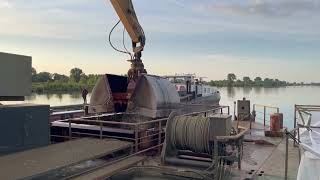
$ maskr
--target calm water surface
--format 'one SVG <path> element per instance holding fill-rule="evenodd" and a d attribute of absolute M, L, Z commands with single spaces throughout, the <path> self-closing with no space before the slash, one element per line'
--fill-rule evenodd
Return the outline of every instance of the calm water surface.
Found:
<path fill-rule="evenodd" d="M 244 97 L 251 100 L 251 104 L 259 104 L 279 107 L 281 112 L 284 114 L 284 123 L 287 127 L 291 128 L 293 127 L 294 109 L 294 105 L 297 104 L 304 105 L 302 104 L 320 105 L 320 87 L 314 86 L 307 86 L 303 87 L 290 87 L 268 88 L 255 87 L 251 88 L 218 88 L 221 94 L 221 98 L 220 105 L 228 105 L 232 107 L 231 110 L 233 113 L 233 102 Z M 257 113 L 258 118 L 263 118 L 262 114 Z M 261 108 L 256 111 L 264 111 Z M 270 109 L 268 113 L 273 112 Z M 262 119 L 258 121 L 263 122 Z"/>
<path fill-rule="evenodd" d="M 222 88 L 217 88 L 221 94 L 221 105 L 229 105 L 232 113 L 233 111 L 233 102 L 244 97 L 251 100 L 252 104 L 260 104 L 279 107 L 281 112 L 284 113 L 285 125 L 291 128 L 293 125 L 293 112 L 294 104 L 311 104 L 316 105 L 320 104 L 320 87 L 315 87 L 309 86 L 307 87 L 292 87 L 270 88 L 261 88 L 257 87 L 251 88 L 228 88 L 224 87 Z M 26 98 L 26 102 L 30 103 L 43 104 L 50 104 L 51 106 L 55 106 L 77 104 L 83 103 L 83 101 L 80 93 L 73 93 L 71 94 L 34 94 Z M 262 115 L 258 113 L 258 116 L 262 118 Z M 258 109 L 257 111 L 262 111 L 262 109 Z M 88 99 L 90 99 L 90 95 L 89 93 Z"/>

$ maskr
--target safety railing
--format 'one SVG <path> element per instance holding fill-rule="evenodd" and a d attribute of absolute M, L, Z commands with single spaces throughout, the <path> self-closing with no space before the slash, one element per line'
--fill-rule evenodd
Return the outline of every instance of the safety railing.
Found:
<path fill-rule="evenodd" d="M 310 121 L 311 119 L 311 113 L 314 112 L 320 112 L 320 105 L 294 105 L 294 129 L 296 129 L 298 130 L 293 132 L 294 137 L 297 137 L 300 142 L 300 132 L 299 128 L 304 125 L 308 125 L 311 126 Z M 310 119 L 305 119 L 304 115 L 309 116 Z M 296 144 L 294 141 L 294 146 L 296 146 Z M 307 121 L 308 121 L 310 122 L 306 122 Z"/>
<path fill-rule="evenodd" d="M 253 104 L 253 106 L 254 118 L 259 120 L 263 121 L 264 127 L 265 127 L 267 122 L 269 122 L 269 119 L 266 118 L 271 116 L 270 115 L 273 113 L 279 113 L 280 111 L 279 107 L 270 106 L 258 104 Z"/>
<path fill-rule="evenodd" d="M 52 112 L 62 111 L 73 110 L 83 110 L 84 106 L 83 104 L 73 104 L 75 105 L 71 105 L 57 106 L 51 106 L 50 109 Z"/>
<path fill-rule="evenodd" d="M 285 133 L 286 144 L 285 153 L 285 180 L 289 179 L 288 178 L 289 157 L 289 140 L 293 140 L 293 148 L 298 148 L 298 152 L 299 162 L 300 164 L 301 159 L 300 142 L 300 135 L 301 129 L 305 129 L 311 131 L 312 131 L 312 128 L 320 128 L 319 126 L 314 126 L 311 124 L 311 120 L 312 112 L 320 112 L 320 105 L 294 105 L 294 129 L 288 131 L 286 128 Z"/>
<path fill-rule="evenodd" d="M 165 136 L 165 128 L 168 118 L 164 118 L 152 120 L 141 122 L 133 122 L 105 121 L 100 119 L 100 116 L 93 116 L 96 118 L 94 120 L 81 118 L 75 118 L 63 120 L 63 122 L 68 124 L 68 130 L 67 135 L 57 135 L 51 134 L 51 137 L 56 138 L 62 138 L 70 140 L 83 136 L 103 139 L 106 138 L 111 138 L 126 141 L 133 142 L 132 148 L 134 152 L 136 152 L 148 149 L 153 149 L 158 148 L 159 153 L 161 150 L 161 145 L 164 140 Z M 230 110 L 229 106 L 218 106 L 207 110 L 187 114 L 183 114 L 187 116 L 196 115 L 202 115 L 206 117 L 210 114 L 225 113 L 230 114 Z M 83 132 L 79 131 L 76 125 L 80 125 L 78 124 L 83 124 L 95 126 L 95 133 Z M 121 135 L 108 135 L 104 132 L 108 131 L 104 128 L 111 128 L 115 126 L 116 126 L 118 130 L 120 126 L 123 131 L 121 131 Z"/>

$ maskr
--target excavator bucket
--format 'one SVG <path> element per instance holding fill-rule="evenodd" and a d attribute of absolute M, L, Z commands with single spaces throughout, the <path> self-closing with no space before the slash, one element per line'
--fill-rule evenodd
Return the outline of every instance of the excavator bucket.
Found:
<path fill-rule="evenodd" d="M 151 118 L 166 117 L 172 112 L 172 110 L 177 108 L 180 102 L 180 99 L 174 85 L 169 82 L 168 80 L 157 76 L 149 75 L 142 75 L 139 80 L 133 93 L 129 101 L 128 112 L 134 112 Z"/>
<path fill-rule="evenodd" d="M 106 74 L 101 77 L 98 81 L 93 89 L 90 101 L 89 109 L 89 113 L 106 113 L 121 112 L 126 110 L 127 102 L 128 101 L 127 94 L 127 78 L 123 76 L 112 75 L 110 74 Z"/>
<path fill-rule="evenodd" d="M 180 103 L 180 99 L 176 90 L 173 84 L 172 84 L 166 79 L 157 76 L 147 75 L 145 74 L 140 76 L 135 88 L 130 96 L 127 91 L 127 77 L 107 74 L 101 78 L 95 86 L 92 92 L 89 109 L 89 113 L 102 113 L 125 112 L 131 112 L 139 114 L 148 117 L 154 118 L 161 117 L 165 117 L 169 115 L 178 105 Z"/>

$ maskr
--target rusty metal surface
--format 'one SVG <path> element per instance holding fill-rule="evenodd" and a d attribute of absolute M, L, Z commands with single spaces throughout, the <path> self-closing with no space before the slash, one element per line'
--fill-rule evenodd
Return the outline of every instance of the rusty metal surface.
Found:
<path fill-rule="evenodd" d="M 6 156 L 0 157 L 0 168 L 1 172 L 0 175 L 0 179 L 4 180 L 8 179 L 19 179 L 35 175 L 59 168 L 71 165 L 83 161 L 94 158 L 98 158 L 116 151 L 129 147 L 132 143 L 115 140 L 104 140 L 84 138 L 52 145 L 45 147 L 22 152 Z"/>

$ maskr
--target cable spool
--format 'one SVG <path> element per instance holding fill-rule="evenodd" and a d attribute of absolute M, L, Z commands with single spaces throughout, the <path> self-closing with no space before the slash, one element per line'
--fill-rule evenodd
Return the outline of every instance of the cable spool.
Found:
<path fill-rule="evenodd" d="M 193 117 L 187 116 L 176 116 L 172 118 L 170 132 L 169 131 L 170 137 L 169 135 L 171 146 L 181 150 L 190 150 L 197 153 L 211 153 L 210 143 L 209 142 L 209 120 L 206 118 L 198 116 Z"/>
<path fill-rule="evenodd" d="M 171 165 L 187 167 L 194 167 L 206 169 L 213 167 L 213 162 L 225 164 L 232 164 L 235 158 L 241 159 L 239 157 L 235 157 L 237 151 L 241 152 L 241 141 L 246 131 L 242 131 L 240 135 L 232 134 L 232 123 L 230 115 L 220 114 L 215 114 L 208 117 L 198 116 L 178 116 L 178 113 L 170 113 L 166 126 L 165 141 L 163 145 L 161 156 L 161 163 L 164 165 Z M 216 144 L 217 137 L 223 138 L 223 142 L 219 142 Z M 218 156 L 226 158 L 222 161 L 218 160 Z M 229 159 L 225 157 L 230 157 Z"/>

